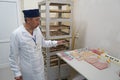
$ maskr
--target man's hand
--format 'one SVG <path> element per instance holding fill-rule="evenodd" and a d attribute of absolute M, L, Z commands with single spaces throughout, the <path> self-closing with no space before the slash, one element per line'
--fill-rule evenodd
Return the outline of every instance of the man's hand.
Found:
<path fill-rule="evenodd" d="M 60 40 L 56 42 L 58 43 L 56 44 L 61 45 L 66 43 L 66 41 L 64 40 Z"/>
<path fill-rule="evenodd" d="M 15 77 L 15 80 L 23 80 L 22 76 L 17 76 L 19 77 Z"/>

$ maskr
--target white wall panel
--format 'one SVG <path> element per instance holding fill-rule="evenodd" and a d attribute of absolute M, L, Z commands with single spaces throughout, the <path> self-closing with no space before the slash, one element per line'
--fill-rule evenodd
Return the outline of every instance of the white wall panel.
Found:
<path fill-rule="evenodd" d="M 0 1 L 0 19 L 1 17 L 0 22 L 0 34 L 3 34 L 1 35 L 0 36 L 0 41 L 9 40 L 10 35 L 13 30 L 17 27 L 18 27 L 18 15 L 16 9 L 17 11 L 17 6 L 15 2 L 10 2 Z"/>
<path fill-rule="evenodd" d="M 0 80 L 13 80 L 14 78 L 9 66 L 8 58 L 10 51 L 9 47 L 10 35 L 13 31 L 15 29 L 18 27 L 21 21 L 20 22 L 20 17 L 19 13 L 20 15 L 19 10 L 20 6 L 19 4 L 21 3 L 17 3 L 20 1 L 16 0 L 0 0 Z"/>
<path fill-rule="evenodd" d="M 8 66 L 8 56 L 10 52 L 9 48 L 9 44 L 10 36 L 13 31 L 14 30 L 18 27 L 20 22 L 20 18 L 19 18 L 20 16 L 18 12 L 19 12 L 18 8 L 19 4 L 18 6 L 18 1 L 16 0 L 0 0 L 0 67 Z"/>
<path fill-rule="evenodd" d="M 8 66 L 8 57 L 10 52 L 9 49 L 9 43 L 0 43 L 0 67 L 4 67 Z"/>

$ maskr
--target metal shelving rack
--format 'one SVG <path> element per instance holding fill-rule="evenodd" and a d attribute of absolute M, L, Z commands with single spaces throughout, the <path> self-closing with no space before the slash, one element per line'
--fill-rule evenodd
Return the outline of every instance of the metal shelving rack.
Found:
<path fill-rule="evenodd" d="M 56 40 L 65 40 L 66 42 L 65 44 L 57 46 L 58 47 L 47 48 L 43 48 L 44 59 L 45 61 L 45 65 L 46 69 L 45 67 L 47 78 L 47 80 L 57 80 L 60 76 L 63 79 L 68 77 L 70 72 L 69 71 L 69 67 L 64 61 L 60 60 L 60 68 L 61 66 L 60 75 L 59 72 L 59 68 L 58 63 L 59 65 L 59 59 L 57 55 L 55 54 L 62 51 L 71 50 L 72 44 L 72 2 L 69 0 L 46 0 L 38 3 L 39 9 L 40 13 L 41 11 L 40 18 L 41 26 L 40 28 L 45 38 L 45 39 Z"/>

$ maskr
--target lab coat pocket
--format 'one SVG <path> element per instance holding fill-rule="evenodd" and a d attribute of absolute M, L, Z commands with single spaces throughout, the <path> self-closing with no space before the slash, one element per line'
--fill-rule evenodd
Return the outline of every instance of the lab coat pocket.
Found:
<path fill-rule="evenodd" d="M 33 73 L 36 74 L 44 73 L 44 68 L 40 67 L 41 68 L 33 69 Z"/>
<path fill-rule="evenodd" d="M 41 58 L 36 58 L 38 59 L 33 59 L 31 63 L 32 63 L 32 67 L 35 68 L 39 67 L 41 62 L 40 59 Z"/>
<path fill-rule="evenodd" d="M 44 66 L 42 60 L 38 59 L 37 60 L 33 60 L 32 63 L 33 72 L 36 74 L 40 73 L 44 70 Z"/>

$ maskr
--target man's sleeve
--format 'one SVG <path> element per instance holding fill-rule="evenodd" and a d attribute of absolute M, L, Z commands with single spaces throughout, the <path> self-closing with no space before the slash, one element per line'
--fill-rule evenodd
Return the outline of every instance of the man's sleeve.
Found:
<path fill-rule="evenodd" d="M 15 77 L 20 76 L 21 76 L 20 68 L 19 67 L 19 62 L 18 64 L 19 60 L 18 61 L 19 56 L 18 58 L 19 52 L 19 48 L 18 39 L 16 35 L 14 34 L 12 34 L 10 40 L 10 48 L 9 61 L 11 69 L 13 72 Z"/>

